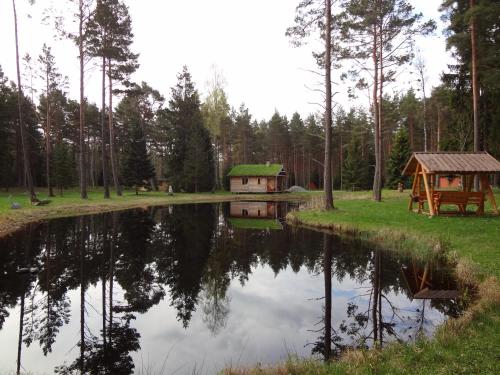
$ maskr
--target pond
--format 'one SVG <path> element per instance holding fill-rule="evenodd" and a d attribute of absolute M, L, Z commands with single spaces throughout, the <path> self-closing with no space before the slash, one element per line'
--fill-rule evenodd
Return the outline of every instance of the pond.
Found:
<path fill-rule="evenodd" d="M 347 347 L 370 347 L 376 342 L 382 345 L 395 340 L 410 341 L 421 335 L 429 335 L 448 317 L 458 316 L 463 308 L 460 297 L 463 293 L 446 264 L 438 259 L 425 262 L 381 250 L 359 240 L 286 225 L 282 217 L 295 204 L 283 202 L 234 202 L 217 204 L 175 205 L 53 220 L 28 226 L 14 235 L 0 240 L 0 373 L 15 373 L 18 363 L 22 371 L 38 374 L 87 372 L 128 374 L 215 373 L 223 368 L 277 363 L 291 354 L 301 356 L 334 357 Z"/>

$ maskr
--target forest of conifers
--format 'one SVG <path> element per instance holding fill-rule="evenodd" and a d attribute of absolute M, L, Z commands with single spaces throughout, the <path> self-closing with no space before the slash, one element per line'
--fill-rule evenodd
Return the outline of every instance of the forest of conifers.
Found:
<path fill-rule="evenodd" d="M 235 164 L 272 162 L 283 163 L 288 173 L 288 185 L 300 185 L 311 189 L 324 187 L 326 113 L 320 110 L 317 114 L 294 114 L 290 119 L 277 112 L 268 120 L 256 121 L 245 104 L 232 109 L 221 81 L 216 73 L 208 91 L 201 95 L 186 66 L 177 74 L 178 83 L 168 91 L 146 82 L 134 83 L 130 77 L 139 65 L 139 51 L 132 51 L 132 18 L 122 0 L 74 1 L 76 22 L 81 26 L 77 33 L 69 32 L 60 23 L 57 28 L 61 35 L 74 41 L 79 57 L 74 64 L 92 63 L 102 69 L 102 103 L 90 103 L 86 99 L 82 68 L 80 98 L 69 98 L 63 71 L 47 45 L 18 58 L 19 78 L 7 77 L 0 71 L 0 184 L 1 188 L 28 187 L 31 173 L 33 186 L 48 188 L 52 195 L 66 188 L 79 186 L 83 198 L 88 187 L 104 186 L 106 193 L 112 186 L 120 195 L 122 186 L 136 186 L 147 180 L 155 189 L 158 179 L 166 179 L 176 191 L 208 191 L 224 187 L 226 173 Z M 336 103 L 331 112 L 331 178 L 333 189 L 372 189 L 376 161 L 375 126 L 380 125 L 380 162 L 383 167 L 382 182 L 391 189 L 401 180 L 400 172 L 411 151 L 474 150 L 474 116 L 471 66 L 474 55 L 477 70 L 478 100 L 478 131 L 476 138 L 480 149 L 500 158 L 500 4 L 492 0 L 445 0 L 441 7 L 446 27 L 447 43 L 455 61 L 442 76 L 438 87 L 425 89 L 425 61 L 415 59 L 415 50 L 396 51 L 397 60 L 380 59 L 388 65 L 379 82 L 379 107 L 358 105 L 347 109 Z M 402 17 L 398 31 L 421 21 L 411 10 L 401 13 L 405 1 L 383 0 L 390 10 L 379 8 L 380 13 L 361 13 L 358 6 L 370 0 L 340 1 L 339 14 L 333 14 L 331 25 L 331 69 L 350 71 L 344 77 L 353 81 L 353 94 L 373 89 L 359 75 L 351 74 L 352 60 L 369 60 L 369 56 L 357 55 L 353 40 L 355 31 L 359 36 L 373 14 L 380 20 L 395 15 Z M 415 89 L 398 90 L 397 71 L 404 65 L 415 74 Z M 299 33 L 300 19 L 288 32 L 292 38 Z M 325 66 L 325 53 L 316 55 L 319 69 Z M 474 54 L 471 49 L 471 23 L 475 30 Z M 387 29 L 381 35 L 394 35 L 394 41 L 403 36 Z M 312 10 L 323 14 L 322 1 Z M 390 94 L 382 91 L 381 85 L 391 85 Z M 381 45 L 380 50 L 391 51 L 391 46 Z M 35 93 L 33 81 L 43 90 Z M 409 40 L 419 33 L 408 31 Z M 324 39 L 325 33 L 320 31 L 317 36 Z M 427 24 L 428 32 L 432 32 L 432 24 Z"/>

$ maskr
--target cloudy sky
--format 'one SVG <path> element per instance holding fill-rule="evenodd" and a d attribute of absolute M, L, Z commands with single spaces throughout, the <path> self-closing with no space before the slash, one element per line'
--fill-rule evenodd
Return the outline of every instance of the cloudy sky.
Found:
<path fill-rule="evenodd" d="M 205 93 L 212 68 L 215 64 L 223 73 L 226 83 L 226 90 L 230 104 L 235 107 L 245 102 L 256 119 L 268 119 L 276 109 L 289 116 L 296 111 L 304 115 L 318 111 L 319 107 L 313 103 L 321 100 L 310 89 L 318 78 L 307 70 L 316 69 L 311 54 L 314 45 L 298 48 L 292 47 L 285 33 L 287 27 L 292 25 L 298 0 L 124 0 L 130 7 L 135 37 L 133 49 L 140 54 L 140 67 L 133 77 L 135 81 L 146 81 L 168 98 L 178 72 L 187 64 L 201 94 Z M 20 53 L 38 57 L 44 42 L 52 46 L 60 71 L 69 77 L 70 83 L 68 90 L 72 97 L 78 98 L 78 72 L 77 49 L 68 41 L 55 39 L 52 25 L 42 23 L 43 11 L 52 4 L 64 12 L 70 25 L 72 12 L 70 1 L 54 0 L 37 0 L 33 6 L 28 5 L 28 0 L 17 0 L 20 38 Z M 439 82 L 439 76 L 450 60 L 445 48 L 441 24 L 435 35 L 416 41 L 426 62 L 429 88 Z M 2 0 L 0 4 L 0 64 L 5 74 L 11 79 L 15 79 L 15 49 L 13 33 L 12 1 Z M 99 72 L 89 64 L 86 81 L 87 87 L 86 94 L 91 101 L 99 102 Z M 433 18 L 439 23 L 438 1 L 412 1 L 417 10 L 422 12 L 426 18 Z M 366 104 L 366 98 L 361 95 L 358 99 L 349 101 L 346 94 L 346 87 L 338 86 L 339 94 L 334 98 L 344 107 Z M 388 88 L 388 92 L 399 91 L 412 85 L 417 87 L 410 74 L 402 74 L 396 85 Z"/>

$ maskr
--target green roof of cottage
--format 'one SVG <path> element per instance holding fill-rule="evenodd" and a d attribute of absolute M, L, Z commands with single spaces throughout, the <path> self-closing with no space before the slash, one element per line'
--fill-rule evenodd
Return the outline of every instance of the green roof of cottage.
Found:
<path fill-rule="evenodd" d="M 242 176 L 278 176 L 283 169 L 283 164 L 242 164 L 234 167 L 232 169 L 228 174 L 228 176 L 233 176 L 237 177 Z"/>
<path fill-rule="evenodd" d="M 278 220 L 272 219 L 257 219 L 247 218 L 249 219 L 243 218 L 229 218 L 229 222 L 234 228 L 241 229 L 254 229 L 261 230 L 265 229 L 276 230 L 282 230 L 283 228 L 282 224 Z"/>

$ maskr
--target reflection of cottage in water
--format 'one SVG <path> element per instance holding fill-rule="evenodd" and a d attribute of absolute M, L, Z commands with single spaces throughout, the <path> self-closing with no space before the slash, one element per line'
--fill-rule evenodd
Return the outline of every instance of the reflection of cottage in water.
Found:
<path fill-rule="evenodd" d="M 230 202 L 230 222 L 234 227 L 251 229 L 282 229 L 282 225 L 279 220 L 286 214 L 286 203 L 282 202 L 274 202 L 257 201 L 253 202 Z"/>
<path fill-rule="evenodd" d="M 230 217 L 239 217 L 262 218 L 277 218 L 278 211 L 277 206 L 277 202 L 230 202 Z"/>

